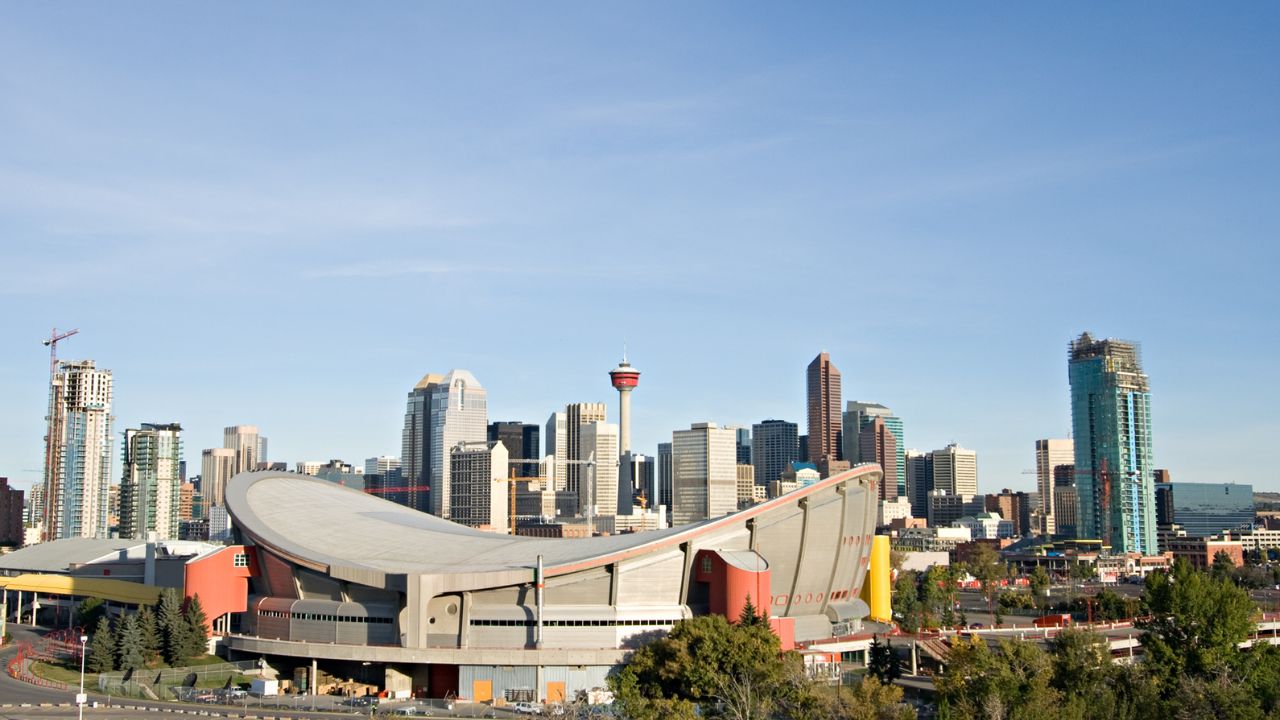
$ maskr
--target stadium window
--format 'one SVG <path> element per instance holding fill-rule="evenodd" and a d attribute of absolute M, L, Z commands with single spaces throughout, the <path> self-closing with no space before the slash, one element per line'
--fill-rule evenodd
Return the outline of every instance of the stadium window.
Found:
<path fill-rule="evenodd" d="M 233 566 L 237 568 L 248 568 L 247 553 L 236 553 L 233 557 Z"/>

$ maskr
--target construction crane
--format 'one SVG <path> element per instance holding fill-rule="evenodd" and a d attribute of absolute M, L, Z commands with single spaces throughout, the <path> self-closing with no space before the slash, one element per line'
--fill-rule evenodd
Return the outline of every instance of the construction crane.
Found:
<path fill-rule="evenodd" d="M 594 525 L 596 465 L 595 455 L 593 451 L 588 459 L 582 460 L 578 459 L 554 460 L 554 462 L 562 462 L 567 465 L 587 465 L 590 469 L 590 480 L 588 484 L 589 502 L 584 504 L 586 507 L 590 534 L 594 535 Z M 515 470 L 512 469 L 509 480 L 509 516 L 510 532 L 513 537 L 516 533 L 516 490 L 515 485 L 516 479 Z M 523 463 L 541 464 L 544 459 L 508 458 L 508 464 Z"/>
<path fill-rule="evenodd" d="M 49 338 L 41 342 L 50 349 L 50 401 L 46 437 L 43 504 L 41 515 L 43 526 L 41 530 L 43 541 L 55 539 L 52 522 L 60 492 L 60 473 L 57 466 L 59 455 L 58 449 L 59 439 L 54 436 L 55 430 L 62 425 L 63 404 L 61 386 L 57 381 L 57 343 L 79 333 L 79 329 L 74 329 L 60 333 L 55 326 Z"/>

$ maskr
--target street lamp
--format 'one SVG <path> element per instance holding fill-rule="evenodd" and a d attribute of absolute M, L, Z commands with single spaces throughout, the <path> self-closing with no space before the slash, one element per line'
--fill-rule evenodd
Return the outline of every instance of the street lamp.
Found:
<path fill-rule="evenodd" d="M 76 697 L 76 702 L 79 708 L 79 719 L 83 720 L 83 710 L 86 703 L 87 699 L 84 689 L 85 665 L 86 647 L 88 636 L 82 634 L 79 639 L 81 646 L 80 681 L 79 692 Z"/>

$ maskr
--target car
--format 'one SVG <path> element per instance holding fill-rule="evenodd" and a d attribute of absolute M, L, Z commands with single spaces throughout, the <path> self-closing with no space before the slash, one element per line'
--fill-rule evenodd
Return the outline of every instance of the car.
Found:
<path fill-rule="evenodd" d="M 357 696 L 348 698 L 341 703 L 344 705 L 356 707 L 367 707 L 371 706 L 376 708 L 379 699 L 375 696 L 367 695 L 365 696 Z"/>
<path fill-rule="evenodd" d="M 539 715 L 544 711 L 540 704 L 529 702 L 516 702 L 510 707 L 514 712 L 522 714 L 528 714 Z"/>
<path fill-rule="evenodd" d="M 405 706 L 393 710 L 389 713 L 394 716 L 409 716 L 413 717 L 424 716 L 429 716 L 430 714 L 428 709 L 415 706 Z"/>

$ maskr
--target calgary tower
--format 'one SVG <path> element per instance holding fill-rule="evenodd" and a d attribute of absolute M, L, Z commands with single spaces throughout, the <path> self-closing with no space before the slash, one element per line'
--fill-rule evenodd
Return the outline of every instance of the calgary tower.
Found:
<path fill-rule="evenodd" d="M 640 372 L 629 364 L 624 353 L 623 359 L 617 367 L 609 372 L 612 385 L 620 394 L 619 407 L 619 451 L 621 455 L 630 452 L 630 394 L 638 385 Z"/>

